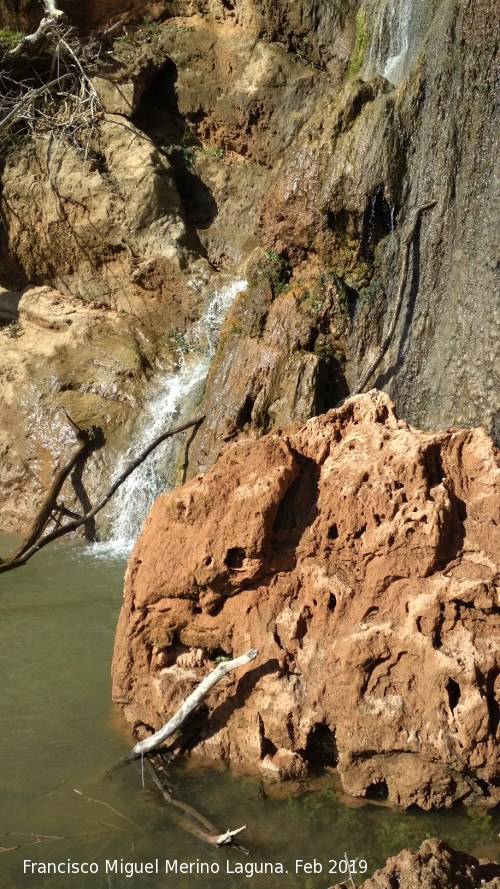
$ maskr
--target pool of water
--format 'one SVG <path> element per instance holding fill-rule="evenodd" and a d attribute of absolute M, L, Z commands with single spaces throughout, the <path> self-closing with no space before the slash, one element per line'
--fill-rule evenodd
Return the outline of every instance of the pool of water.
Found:
<path fill-rule="evenodd" d="M 231 849 L 214 849 L 174 821 L 171 810 L 142 775 L 140 761 L 110 774 L 107 769 L 133 745 L 129 729 L 111 703 L 109 673 L 116 620 L 121 602 L 124 558 L 80 544 L 62 542 L 46 548 L 23 567 L 0 576 L 1 757 L 0 764 L 0 886 L 15 889 L 27 887 L 154 888 L 158 887 L 242 889 L 247 886 L 325 889 L 339 880 L 339 870 L 328 873 L 346 855 L 355 863 L 354 881 L 361 884 L 365 866 L 368 875 L 405 846 L 416 848 L 425 837 L 440 836 L 458 848 L 493 857 L 500 856 L 500 815 L 457 811 L 445 813 L 402 812 L 375 805 L 343 804 L 334 792 L 331 777 L 319 776 L 312 787 L 282 786 L 277 794 L 261 798 L 258 777 L 237 777 L 219 763 L 207 768 L 179 765 L 172 768 L 171 783 L 177 798 L 194 806 L 222 830 L 248 825 L 241 838 L 249 853 L 247 857 Z M 81 873 L 86 862 L 96 873 Z M 267 874 L 257 872 L 267 863 Z"/>

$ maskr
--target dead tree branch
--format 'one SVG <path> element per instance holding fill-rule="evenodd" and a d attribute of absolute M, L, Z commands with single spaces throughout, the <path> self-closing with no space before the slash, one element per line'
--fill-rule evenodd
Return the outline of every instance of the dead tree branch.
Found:
<path fill-rule="evenodd" d="M 395 305 L 387 333 L 378 352 L 368 368 L 351 392 L 349 397 L 360 393 L 364 388 L 369 380 L 373 375 L 385 354 L 389 346 L 395 331 L 402 303 L 405 290 L 407 275 L 410 249 L 422 212 L 435 206 L 437 201 L 433 200 L 421 206 L 416 210 L 406 234 L 403 243 L 403 253 Z"/>
<path fill-rule="evenodd" d="M 189 715 L 202 701 L 213 687 L 225 676 L 233 670 L 253 660 L 258 655 L 258 650 L 252 649 L 235 659 L 218 664 L 202 681 L 183 703 L 174 716 L 158 731 L 149 737 L 137 743 L 131 751 L 121 760 L 117 763 L 115 767 L 121 766 L 155 750 L 161 743 L 173 735 L 181 726 Z"/>
<path fill-rule="evenodd" d="M 64 464 L 55 474 L 48 490 L 28 533 L 26 538 L 18 549 L 4 561 L 9 562 L 17 562 L 27 552 L 32 548 L 42 535 L 56 508 L 59 494 L 67 478 L 81 459 L 88 457 L 90 453 L 103 443 L 93 431 L 89 433 L 79 429 L 77 434 L 78 440 L 77 448 Z M 0 571 L 3 564 L 0 560 Z"/>
<path fill-rule="evenodd" d="M 150 757 L 146 757 L 144 762 L 152 780 L 163 798 L 168 805 L 180 810 L 183 814 L 171 811 L 170 816 L 179 826 L 198 838 L 203 840 L 216 847 L 231 844 L 244 854 L 248 854 L 247 850 L 234 841 L 235 837 L 245 829 L 246 825 L 234 830 L 228 830 L 224 833 L 219 833 L 215 825 L 193 807 L 175 799 L 166 788 L 158 773 Z"/>
<path fill-rule="evenodd" d="M 44 0 L 44 4 L 47 14 L 41 20 L 35 32 L 22 38 L 19 42 L 9 53 L 10 56 L 20 56 L 26 53 L 30 53 L 42 43 L 50 29 L 58 26 L 61 22 L 67 20 L 64 12 L 55 6 L 54 0 Z"/>
<path fill-rule="evenodd" d="M 67 23 L 65 14 L 57 8 L 53 0 L 45 0 L 46 13 L 35 32 L 21 39 L 18 44 L 3 56 L 4 69 L 0 73 L 1 92 L 0 109 L 0 149 L 7 150 L 14 136 L 16 141 L 23 138 L 47 135 L 51 136 L 52 156 L 56 154 L 62 144 L 70 145 L 83 150 L 86 159 L 99 117 L 103 110 L 99 97 L 90 76 L 101 56 L 102 44 L 94 38 L 81 39 Z M 19 66 L 22 72 L 19 77 Z"/>
<path fill-rule="evenodd" d="M 116 491 L 138 466 L 165 440 L 192 427 L 197 427 L 205 420 L 203 416 L 163 433 L 153 440 L 125 469 L 113 483 L 107 492 L 95 506 L 83 515 L 72 519 L 65 524 L 61 524 L 41 538 L 41 536 L 49 521 L 55 514 L 62 517 L 65 513 L 64 506 L 57 504 L 57 498 L 65 480 L 73 468 L 82 457 L 83 451 L 80 444 L 75 452 L 58 472 L 47 494 L 26 540 L 14 554 L 0 561 L 0 573 L 7 571 L 25 564 L 34 554 L 51 542 L 76 530 L 81 526 L 89 523 L 105 506 Z M 35 535 L 35 528 L 38 532 L 39 536 Z"/>

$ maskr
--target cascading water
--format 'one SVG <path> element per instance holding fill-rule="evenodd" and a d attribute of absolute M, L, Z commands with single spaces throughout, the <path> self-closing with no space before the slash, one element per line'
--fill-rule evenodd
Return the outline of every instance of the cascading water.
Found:
<path fill-rule="evenodd" d="M 418 30 L 420 0 L 387 0 L 378 7 L 374 22 L 368 59 L 363 76 L 367 79 L 377 74 L 381 75 L 395 85 L 399 84 L 406 72 L 413 56 Z"/>
<path fill-rule="evenodd" d="M 174 370 L 166 374 L 161 384 L 161 390 L 145 409 L 137 425 L 136 433 L 128 451 L 122 458 L 116 470 L 117 477 L 133 457 L 164 431 L 191 418 L 215 353 L 220 327 L 235 296 L 246 287 L 246 281 L 240 277 L 229 281 L 217 289 L 209 287 L 205 307 L 201 317 L 181 339 L 177 365 Z M 122 553 L 130 549 L 141 531 L 142 525 L 156 496 L 173 487 L 175 469 L 182 443 L 178 436 L 161 444 L 132 474 L 118 490 L 113 500 L 110 521 L 109 542 L 105 547 Z"/>

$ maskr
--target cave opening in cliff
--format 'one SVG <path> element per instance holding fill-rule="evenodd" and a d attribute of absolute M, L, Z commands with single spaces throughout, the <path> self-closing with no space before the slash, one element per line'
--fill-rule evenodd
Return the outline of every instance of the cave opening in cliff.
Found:
<path fill-rule="evenodd" d="M 172 164 L 176 187 L 182 201 L 187 222 L 195 228 L 208 228 L 218 214 L 217 205 L 211 191 L 195 171 L 195 151 L 201 146 L 197 133 L 197 126 L 205 118 L 205 112 L 201 110 L 189 118 L 183 115 L 179 109 L 176 85 L 178 77 L 177 66 L 168 58 L 143 94 L 138 109 L 133 118 L 133 122 L 148 135 Z"/>

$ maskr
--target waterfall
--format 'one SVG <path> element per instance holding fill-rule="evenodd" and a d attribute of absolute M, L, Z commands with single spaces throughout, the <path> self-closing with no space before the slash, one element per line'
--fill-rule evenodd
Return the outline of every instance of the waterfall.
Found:
<path fill-rule="evenodd" d="M 220 327 L 235 296 L 245 288 L 247 282 L 242 278 L 235 278 L 216 289 L 209 286 L 204 309 L 200 318 L 179 340 L 179 356 L 175 368 L 163 377 L 159 392 L 144 409 L 139 419 L 130 447 L 120 460 L 115 473 L 116 478 L 133 457 L 164 431 L 191 418 L 203 392 L 203 386 L 216 350 Z M 144 521 L 156 496 L 174 486 L 175 467 L 184 441 L 177 436 L 161 444 L 132 474 L 118 490 L 112 501 L 108 542 L 97 546 L 102 550 L 122 553 L 130 550 L 140 532 Z"/>
<path fill-rule="evenodd" d="M 395 85 L 399 84 L 406 72 L 411 61 L 416 44 L 419 0 L 387 0 L 380 5 L 374 22 L 368 59 L 363 76 L 368 79 L 376 74 L 381 75 Z"/>

